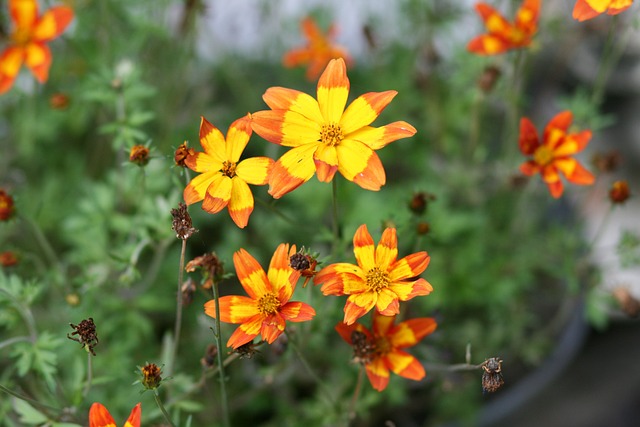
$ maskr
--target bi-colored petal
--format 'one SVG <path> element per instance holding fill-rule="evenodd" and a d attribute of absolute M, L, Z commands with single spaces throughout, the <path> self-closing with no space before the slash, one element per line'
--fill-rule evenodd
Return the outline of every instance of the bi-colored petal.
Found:
<path fill-rule="evenodd" d="M 395 321 L 396 316 L 385 316 L 381 315 L 377 312 L 374 312 L 372 318 L 372 329 L 374 336 L 379 337 L 386 337 L 391 329 Z"/>
<path fill-rule="evenodd" d="M 141 417 L 141 403 L 138 403 L 132 410 L 130 414 L 125 423 L 124 427 L 140 427 Z"/>
<path fill-rule="evenodd" d="M 218 212 L 225 208 L 228 204 L 230 199 L 233 186 L 231 178 L 230 178 L 220 173 L 213 175 L 213 179 L 207 188 L 201 209 L 213 214 Z"/>
<path fill-rule="evenodd" d="M 227 295 L 219 298 L 220 309 L 220 319 L 222 322 L 235 324 L 247 322 L 254 317 L 260 314 L 256 301 L 253 299 L 248 297 L 235 295 Z M 216 318 L 216 307 L 215 300 L 211 300 L 204 303 L 205 313 L 211 317 Z"/>
<path fill-rule="evenodd" d="M 7 47 L 0 56 L 0 94 L 7 92 L 12 86 L 24 60 L 24 51 L 22 48 L 12 47 Z"/>
<path fill-rule="evenodd" d="M 527 176 L 531 176 L 535 174 L 541 172 L 542 168 L 538 163 L 533 160 L 530 160 L 520 165 L 520 170 L 523 174 Z"/>
<path fill-rule="evenodd" d="M 406 280 L 422 274 L 427 267 L 430 261 L 430 256 L 424 251 L 411 254 L 399 260 L 389 268 L 389 279 L 392 281 Z"/>
<path fill-rule="evenodd" d="M 230 180 L 232 185 L 228 206 L 229 214 L 236 225 L 240 228 L 244 228 L 247 224 L 254 207 L 254 199 L 251 191 L 247 183 L 237 176 Z"/>
<path fill-rule="evenodd" d="M 44 83 L 48 78 L 49 70 L 52 60 L 51 52 L 47 45 L 40 43 L 29 43 L 25 48 L 25 64 L 31 71 L 40 83 Z"/>
<path fill-rule="evenodd" d="M 297 147 L 316 142 L 320 140 L 321 124 L 309 119 L 303 115 L 295 111 L 287 110 L 268 110 L 256 112 L 252 114 L 252 129 L 263 138 L 270 142 L 284 146 Z"/>
<path fill-rule="evenodd" d="M 373 292 L 365 292 L 358 294 L 350 295 L 347 299 L 344 309 L 344 323 L 349 325 L 355 322 L 359 318 L 363 316 L 371 310 L 376 304 L 377 298 L 377 294 Z"/>
<path fill-rule="evenodd" d="M 397 324 L 389 333 L 389 340 L 393 348 L 402 348 L 416 345 L 421 339 L 435 331 L 438 326 L 434 318 L 415 318 Z"/>
<path fill-rule="evenodd" d="M 392 90 L 383 92 L 371 92 L 360 96 L 353 101 L 343 113 L 339 123 L 343 133 L 347 135 L 363 127 L 370 125 L 397 94 L 397 91 Z"/>
<path fill-rule="evenodd" d="M 566 135 L 563 140 L 561 145 L 558 146 L 554 151 L 554 157 L 562 157 L 572 155 L 577 153 L 583 150 L 586 146 L 591 138 L 591 131 L 586 130 L 579 133 L 575 134 Z"/>
<path fill-rule="evenodd" d="M 537 23 L 540 11 L 541 0 L 525 0 L 522 5 L 518 10 L 515 17 L 516 27 L 521 29 L 528 34 L 533 34 L 537 29 Z"/>
<path fill-rule="evenodd" d="M 378 155 L 370 148 L 366 145 L 358 141 L 345 139 L 337 147 L 337 152 L 339 165 L 338 169 L 345 178 L 368 190 L 377 191 L 386 183 L 386 177 L 384 169 Z"/>
<path fill-rule="evenodd" d="M 11 16 L 15 26 L 19 29 L 29 30 L 33 28 L 37 21 L 38 9 L 37 0 L 9 0 L 9 8 Z"/>
<path fill-rule="evenodd" d="M 226 141 L 221 131 L 203 117 L 202 115 L 199 133 L 200 143 L 206 153 L 216 159 L 220 164 L 230 159 L 226 157 Z M 189 163 L 187 163 L 188 167 Z"/>
<path fill-rule="evenodd" d="M 218 181 L 223 177 L 220 171 L 213 171 L 200 174 L 191 180 L 184 190 L 183 195 L 186 204 L 189 205 L 200 201 L 204 199 L 206 194 L 207 189 L 213 181 Z"/>
<path fill-rule="evenodd" d="M 70 7 L 64 6 L 56 6 L 46 11 L 37 22 L 33 31 L 32 37 L 35 42 L 44 42 L 49 41 L 59 36 L 63 33 L 74 17 L 74 12 Z"/>
<path fill-rule="evenodd" d="M 187 156 L 185 159 L 185 165 L 189 167 L 192 170 L 200 173 L 221 171 L 223 167 L 224 158 L 220 155 L 225 153 L 215 153 L 209 154 L 206 152 L 196 152 L 195 154 Z"/>
<path fill-rule="evenodd" d="M 269 344 L 273 343 L 282 333 L 285 329 L 286 323 L 284 319 L 280 313 L 275 314 L 263 320 L 261 327 L 260 334 L 265 341 Z"/>
<path fill-rule="evenodd" d="M 352 332 L 356 331 L 364 333 L 369 340 L 373 340 L 373 337 L 370 331 L 361 324 L 360 323 L 356 323 L 348 325 L 340 321 L 335 327 L 335 329 L 339 334 L 348 344 L 352 345 Z"/>
<path fill-rule="evenodd" d="M 271 283 L 273 290 L 278 296 L 282 303 L 288 302 L 292 295 L 295 286 L 301 274 L 300 272 L 291 268 L 289 261 L 290 256 L 294 254 L 296 249 L 294 244 L 290 249 L 289 244 L 281 243 L 276 249 L 271 259 L 267 274 L 269 282 Z"/>
<path fill-rule="evenodd" d="M 537 131 L 535 127 L 531 121 L 527 118 L 521 118 L 520 125 L 519 145 L 521 152 L 525 155 L 532 155 L 539 146 L 540 144 Z"/>
<path fill-rule="evenodd" d="M 116 427 L 115 421 L 107 409 L 100 403 L 97 402 L 92 404 L 89 413 L 89 427 Z"/>
<path fill-rule="evenodd" d="M 320 182 L 330 182 L 338 170 L 338 159 L 336 147 L 324 144 L 319 144 L 317 149 L 314 154 L 314 162 L 316 169 L 316 173 L 317 177 Z"/>
<path fill-rule="evenodd" d="M 266 157 L 255 157 L 251 158 L 245 159 L 238 163 L 236 167 L 236 175 L 248 184 L 257 185 L 264 185 L 268 183 L 269 174 L 275 163 L 273 159 Z"/>
<path fill-rule="evenodd" d="M 243 287 L 249 296 L 253 299 L 257 299 L 266 293 L 272 291 L 272 287 L 268 280 L 267 275 L 257 261 L 245 249 L 241 249 L 233 254 L 233 260 L 237 275 Z"/>
<path fill-rule="evenodd" d="M 280 312 L 284 318 L 288 321 L 297 322 L 301 322 L 310 320 L 314 317 L 316 313 L 314 309 L 309 305 L 305 303 L 301 302 L 297 302 L 289 302 L 281 307 Z"/>
<path fill-rule="evenodd" d="M 368 271 L 376 266 L 374 242 L 373 239 L 368 231 L 366 224 L 363 224 L 357 229 L 353 239 L 354 253 L 358 264 L 364 271 Z"/>
<path fill-rule="evenodd" d="M 559 181 L 550 182 L 546 182 L 548 188 L 553 198 L 560 198 L 563 192 L 563 185 L 562 181 L 558 180 Z"/>
<path fill-rule="evenodd" d="M 226 345 L 235 349 L 252 341 L 260 333 L 263 322 L 263 315 L 257 315 L 246 322 L 241 324 L 232 334 L 229 338 Z"/>
<path fill-rule="evenodd" d="M 365 368 L 368 378 L 373 388 L 378 391 L 383 391 L 387 387 L 389 380 L 389 370 L 382 359 L 383 358 L 376 358 L 373 362 L 366 365 Z"/>
<path fill-rule="evenodd" d="M 571 111 L 563 111 L 552 118 L 548 123 L 545 128 L 543 138 L 545 141 L 551 138 L 551 134 L 556 130 L 561 130 L 563 134 L 566 134 L 570 125 L 571 125 L 573 119 L 573 115 Z"/>
<path fill-rule="evenodd" d="M 396 350 L 387 354 L 384 358 L 387 366 L 396 374 L 402 377 L 418 381 L 425 377 L 426 374 L 424 368 L 416 358 L 410 354 L 400 350 Z"/>
<path fill-rule="evenodd" d="M 233 122 L 229 127 L 226 139 L 226 160 L 237 163 L 249 140 L 252 133 L 251 124 L 251 117 L 248 115 Z"/>
<path fill-rule="evenodd" d="M 325 124 L 339 124 L 347 101 L 350 85 L 346 72 L 346 64 L 342 58 L 338 58 L 330 61 L 318 82 L 317 91 L 317 99 Z"/>
<path fill-rule="evenodd" d="M 393 282 L 389 285 L 389 289 L 395 294 L 400 301 L 406 301 L 418 296 L 422 296 L 429 295 L 433 290 L 433 288 L 429 282 L 422 278 L 420 278 L 414 281 L 402 282 Z"/>
<path fill-rule="evenodd" d="M 364 274 L 359 266 L 347 263 L 336 263 L 328 266 L 320 270 L 314 277 L 314 285 L 322 284 L 321 290 L 325 296 L 330 295 L 340 296 L 345 294 L 345 284 L 350 293 L 354 287 L 354 283 L 359 284 L 360 289 L 364 289 Z"/>
<path fill-rule="evenodd" d="M 595 178 L 593 174 L 583 167 L 580 163 L 576 162 L 572 173 L 566 176 L 567 180 L 575 184 L 582 185 L 589 185 L 595 183 Z"/>
<path fill-rule="evenodd" d="M 323 123 L 324 120 L 317 101 L 311 96 L 303 92 L 291 89 L 280 87 L 272 87 L 267 90 L 263 96 L 265 103 L 273 110 L 290 110 L 299 114 L 316 123 Z"/>
<path fill-rule="evenodd" d="M 379 269 L 385 272 L 389 271 L 389 268 L 396 260 L 398 252 L 397 245 L 397 233 L 395 228 L 390 227 L 385 229 L 376 248 L 375 255 L 375 262 Z"/>
<path fill-rule="evenodd" d="M 473 53 L 481 55 L 494 55 L 503 53 L 513 46 L 504 39 L 504 38 L 489 34 L 483 34 L 472 39 L 467 46 L 467 50 Z"/>
<path fill-rule="evenodd" d="M 377 293 L 376 302 L 376 308 L 379 313 L 384 316 L 393 316 L 399 314 L 399 299 L 397 295 L 392 288 L 389 287 L 384 289 Z"/>
<path fill-rule="evenodd" d="M 591 19 L 599 15 L 600 13 L 595 10 L 588 4 L 586 0 L 577 0 L 572 13 L 573 18 L 581 22 L 587 20 Z"/>
<path fill-rule="evenodd" d="M 313 155 L 319 144 L 308 144 L 298 147 L 293 148 L 283 155 L 274 165 L 269 176 L 269 189 L 268 193 L 277 199 L 281 197 L 288 192 L 292 191 L 312 177 L 315 171 L 315 165 L 313 159 Z"/>
<path fill-rule="evenodd" d="M 485 26 L 490 33 L 503 33 L 509 30 L 511 26 L 509 22 L 494 8 L 490 5 L 485 3 L 477 3 L 475 6 L 476 11 L 484 22 Z"/>
<path fill-rule="evenodd" d="M 381 127 L 373 127 L 367 126 L 363 127 L 358 130 L 347 135 L 348 139 L 361 142 L 373 150 L 377 150 L 383 148 L 388 144 L 397 140 L 413 136 L 416 132 L 416 129 L 408 123 L 403 121 L 397 121 Z"/>

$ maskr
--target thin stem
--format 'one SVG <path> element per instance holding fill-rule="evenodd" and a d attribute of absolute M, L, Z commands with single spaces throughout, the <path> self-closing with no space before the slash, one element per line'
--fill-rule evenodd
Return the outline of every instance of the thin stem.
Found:
<path fill-rule="evenodd" d="M 169 424 L 170 426 L 175 427 L 175 426 L 165 408 L 161 400 L 157 391 L 158 390 L 153 390 L 154 398 L 157 404 L 165 419 Z"/>
<path fill-rule="evenodd" d="M 217 359 L 219 375 L 220 388 L 223 426 L 230 427 L 229 408 L 226 390 L 226 381 L 224 373 L 224 364 L 222 358 L 223 345 L 222 342 L 220 318 L 218 283 L 215 279 L 212 288 L 213 296 L 215 304 L 215 310 L 216 316 L 214 320 L 215 322 L 215 334 L 217 350 Z"/>
<path fill-rule="evenodd" d="M 450 372 L 459 371 L 469 371 L 474 370 L 481 369 L 482 364 L 475 365 L 466 363 L 455 364 L 451 365 L 431 363 L 424 364 L 425 370 L 430 371 Z"/>
<path fill-rule="evenodd" d="M 169 377 L 173 372 L 178 350 L 181 333 L 183 303 L 182 298 L 182 286 L 183 280 L 186 249 L 186 239 L 182 239 L 181 251 L 179 264 L 178 279 L 176 306 L 176 315 L 174 329 L 174 337 L 171 357 L 168 364 L 167 371 Z"/>
<path fill-rule="evenodd" d="M 44 404 L 15 392 L 8 388 L 0 384 L 0 391 L 4 391 L 6 393 L 40 408 L 53 411 L 60 412 L 60 408 L 53 407 L 46 404 Z"/>
<path fill-rule="evenodd" d="M 84 389 L 82 394 L 83 398 L 87 396 L 92 384 L 92 354 L 88 351 L 88 347 L 87 349 L 87 377 Z"/>
<path fill-rule="evenodd" d="M 608 223 L 612 215 L 613 210 L 614 206 L 612 203 L 609 208 L 603 217 L 593 237 L 588 246 L 589 250 L 593 248 L 600 238 Z"/>
<path fill-rule="evenodd" d="M 364 372 L 365 370 L 363 365 L 360 365 L 359 369 L 358 374 L 356 385 L 353 396 L 351 400 L 350 407 L 348 414 L 347 426 L 351 420 L 355 419 L 356 415 L 356 407 L 357 403 L 360 393 L 364 376 Z"/>
<path fill-rule="evenodd" d="M 335 177 L 332 181 L 332 220 L 333 240 L 333 244 L 332 253 L 334 257 L 337 257 L 341 238 L 340 233 L 340 229 L 338 211 L 337 181 Z"/>
<path fill-rule="evenodd" d="M 19 342 L 31 342 L 31 338 L 26 336 L 21 336 L 17 337 L 14 337 L 0 342 L 0 349 L 11 346 L 12 345 Z"/>

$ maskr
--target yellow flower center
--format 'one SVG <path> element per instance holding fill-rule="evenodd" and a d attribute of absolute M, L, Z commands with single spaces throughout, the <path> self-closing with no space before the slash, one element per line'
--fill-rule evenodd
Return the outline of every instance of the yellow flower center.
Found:
<path fill-rule="evenodd" d="M 534 153 L 534 160 L 537 164 L 541 166 L 545 166 L 552 162 L 554 158 L 554 154 L 552 150 L 547 146 L 541 145 L 536 150 Z"/>
<path fill-rule="evenodd" d="M 32 38 L 30 29 L 26 28 L 18 28 L 11 36 L 12 39 L 15 44 L 19 46 L 23 46 L 29 43 L 29 42 Z"/>
<path fill-rule="evenodd" d="M 277 313 L 280 306 L 280 301 L 275 293 L 269 292 L 261 296 L 258 300 L 258 310 L 261 314 L 266 315 L 272 315 Z"/>
<path fill-rule="evenodd" d="M 389 279 L 386 273 L 382 271 L 377 267 L 374 267 L 367 272 L 366 277 L 366 283 L 370 290 L 378 292 L 385 288 L 389 286 Z"/>
<path fill-rule="evenodd" d="M 235 162 L 225 161 L 224 163 L 223 161 L 223 166 L 221 172 L 226 176 L 230 178 L 233 178 L 236 174 L 236 164 Z"/>
<path fill-rule="evenodd" d="M 336 146 L 343 140 L 344 136 L 340 126 L 334 123 L 329 124 L 323 124 L 321 131 L 321 142 L 330 146 Z"/>

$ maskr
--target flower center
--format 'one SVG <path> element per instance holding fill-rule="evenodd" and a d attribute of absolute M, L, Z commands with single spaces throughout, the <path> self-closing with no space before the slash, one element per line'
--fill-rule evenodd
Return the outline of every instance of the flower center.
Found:
<path fill-rule="evenodd" d="M 552 162 L 554 158 L 554 154 L 552 150 L 546 146 L 542 145 L 538 147 L 534 153 L 534 161 L 539 165 L 543 166 L 547 165 Z"/>
<path fill-rule="evenodd" d="M 230 178 L 233 178 L 236 174 L 236 162 L 224 161 L 223 164 L 221 172 L 226 176 Z"/>
<path fill-rule="evenodd" d="M 388 287 L 389 283 L 389 279 L 387 275 L 377 267 L 374 267 L 367 272 L 366 277 L 366 282 L 369 289 L 376 292 L 380 292 L 384 288 Z"/>
<path fill-rule="evenodd" d="M 343 140 L 344 136 L 341 129 L 339 125 L 333 123 L 329 124 L 323 124 L 321 131 L 321 142 L 330 146 L 336 146 Z"/>
<path fill-rule="evenodd" d="M 21 28 L 23 29 L 18 28 L 11 36 L 12 39 L 15 44 L 21 46 L 28 44 L 32 37 L 31 35 L 31 31 L 28 29 Z"/>
<path fill-rule="evenodd" d="M 375 340 L 375 350 L 378 355 L 384 355 L 390 352 L 391 350 L 392 349 L 388 339 L 384 336 L 380 337 L 376 337 Z"/>
<path fill-rule="evenodd" d="M 259 298 L 257 303 L 259 312 L 264 315 L 271 315 L 276 314 L 280 306 L 280 301 L 275 293 L 269 291 Z"/>

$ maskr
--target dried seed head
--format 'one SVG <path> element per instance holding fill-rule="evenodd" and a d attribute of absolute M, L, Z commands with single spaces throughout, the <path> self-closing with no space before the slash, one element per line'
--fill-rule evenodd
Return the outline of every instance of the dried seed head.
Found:
<path fill-rule="evenodd" d="M 628 184 L 626 180 L 618 180 L 613 183 L 611 188 L 609 192 L 609 196 L 610 200 L 613 204 L 623 204 L 630 196 L 630 192 Z"/>
<path fill-rule="evenodd" d="M 375 343 L 369 340 L 366 334 L 360 331 L 354 330 L 351 334 L 352 347 L 354 352 L 353 361 L 357 363 L 366 364 L 370 363 L 375 356 L 376 352 L 376 347 Z"/>
<path fill-rule="evenodd" d="M 216 358 L 218 353 L 217 346 L 213 344 L 209 344 L 206 349 L 204 355 L 201 359 L 201 365 L 206 369 L 210 369 L 214 367 L 216 363 Z"/>
<path fill-rule="evenodd" d="M 147 165 L 150 159 L 149 155 L 150 151 L 148 147 L 141 145 L 134 145 L 130 151 L 129 157 L 129 161 L 139 166 L 143 166 Z"/>
<path fill-rule="evenodd" d="M 192 301 L 197 288 L 192 278 L 188 278 L 181 286 L 182 300 L 182 306 L 188 306 Z"/>
<path fill-rule="evenodd" d="M 145 388 L 149 390 L 153 390 L 159 387 L 161 383 L 162 379 L 161 374 L 161 368 L 152 363 L 148 363 L 141 368 L 142 378 L 141 382 Z"/>
<path fill-rule="evenodd" d="M 497 66 L 489 66 L 485 67 L 477 82 L 478 87 L 485 93 L 487 94 L 491 92 L 501 75 L 501 71 Z"/>
<path fill-rule="evenodd" d="M 69 325 L 75 330 L 71 334 L 67 334 L 68 338 L 82 344 L 82 347 L 95 356 L 94 348 L 99 342 L 96 331 L 96 327 L 92 318 L 87 319 L 83 320 L 77 325 L 71 324 Z M 73 337 L 73 335 L 78 335 L 78 337 Z"/>
<path fill-rule="evenodd" d="M 492 393 L 498 390 L 504 383 L 501 364 L 503 361 L 497 357 L 487 359 L 481 366 L 483 370 L 482 379 L 482 385 L 483 393 L 487 392 Z"/>
<path fill-rule="evenodd" d="M 528 182 L 529 181 L 529 177 L 523 174 L 519 173 L 515 174 L 512 174 L 509 178 L 508 182 L 510 187 L 514 189 L 520 189 L 524 187 Z"/>
<path fill-rule="evenodd" d="M 317 274 L 317 270 L 316 270 L 318 263 L 317 259 L 318 255 L 317 253 L 311 253 L 306 250 L 303 246 L 299 251 L 291 256 L 289 260 L 289 264 L 291 268 L 297 271 L 300 271 L 301 275 L 306 278 L 302 286 L 304 287 L 308 284 L 309 280 Z"/>
<path fill-rule="evenodd" d="M 239 354 L 241 359 L 250 359 L 256 354 L 260 352 L 256 349 L 256 345 L 251 341 L 235 349 L 234 352 Z"/>
<path fill-rule="evenodd" d="M 308 269 L 310 266 L 310 262 L 309 257 L 300 252 L 299 252 L 292 255 L 289 260 L 289 265 L 295 270 L 299 271 Z"/>
<path fill-rule="evenodd" d="M 12 218 L 15 214 L 15 209 L 13 197 L 7 193 L 4 189 L 0 188 L 0 221 L 7 221 Z"/>
<path fill-rule="evenodd" d="M 416 227 L 416 231 L 418 235 L 425 235 L 429 233 L 430 231 L 430 223 L 425 221 L 422 221 L 418 223 Z"/>
<path fill-rule="evenodd" d="M 182 240 L 186 240 L 199 230 L 192 227 L 192 220 L 188 212 L 186 204 L 180 202 L 178 208 L 179 209 L 171 209 L 171 214 L 173 218 L 172 223 L 172 228 L 176 233 L 176 237 Z"/>
<path fill-rule="evenodd" d="M 9 267 L 18 264 L 18 258 L 15 253 L 16 252 L 10 251 L 5 251 L 0 253 L 0 265 L 4 267 Z"/>
<path fill-rule="evenodd" d="M 195 155 L 195 149 L 187 147 L 187 142 L 185 141 L 175 150 L 174 157 L 174 161 L 177 166 L 184 167 L 188 167 L 185 163 L 186 159 L 190 156 Z"/>
<path fill-rule="evenodd" d="M 223 264 L 219 259 L 215 253 L 208 253 L 195 258 L 187 263 L 184 271 L 192 272 L 199 268 L 203 270 L 203 288 L 208 289 L 213 285 L 213 283 L 221 280 L 224 273 Z"/>
<path fill-rule="evenodd" d="M 409 209 L 414 213 L 418 215 L 423 214 L 426 210 L 430 201 L 433 201 L 437 198 L 433 194 L 425 192 L 419 192 L 414 194 L 409 204 Z"/>

